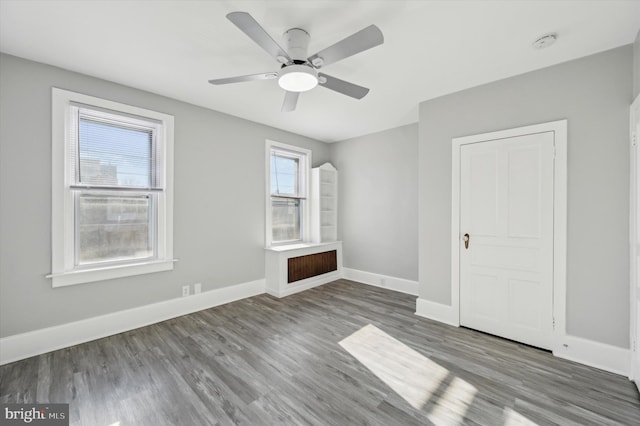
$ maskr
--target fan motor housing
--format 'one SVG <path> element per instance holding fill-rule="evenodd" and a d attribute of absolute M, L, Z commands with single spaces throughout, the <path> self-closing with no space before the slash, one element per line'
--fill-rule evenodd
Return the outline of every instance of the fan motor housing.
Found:
<path fill-rule="evenodd" d="M 306 31 L 299 28 L 293 28 L 286 31 L 283 36 L 287 48 L 287 52 L 294 61 L 307 61 L 307 53 L 310 36 Z"/>

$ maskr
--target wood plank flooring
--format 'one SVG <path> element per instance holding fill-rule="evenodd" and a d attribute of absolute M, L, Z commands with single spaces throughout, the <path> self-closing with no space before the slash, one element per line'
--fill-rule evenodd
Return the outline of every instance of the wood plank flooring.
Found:
<path fill-rule="evenodd" d="M 415 297 L 344 280 L 338 281 L 281 299 L 261 295 L 113 336 L 27 359 L 0 367 L 0 402 L 70 403 L 71 425 L 273 425 L 278 424 L 317 425 L 542 424 L 581 425 L 640 424 L 640 400 L 636 388 L 627 378 L 553 357 L 550 353 L 462 328 L 448 326 L 415 316 Z"/>

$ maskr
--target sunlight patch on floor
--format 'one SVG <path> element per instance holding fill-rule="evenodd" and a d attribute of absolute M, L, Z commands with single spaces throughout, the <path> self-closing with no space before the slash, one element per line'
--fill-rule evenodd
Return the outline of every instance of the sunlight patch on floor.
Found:
<path fill-rule="evenodd" d="M 465 381 L 455 376 L 442 395 L 438 398 L 435 406 L 428 415 L 429 419 L 436 424 L 442 424 L 442 420 L 446 420 L 446 424 L 463 424 L 464 419 L 468 409 L 474 399 L 477 392 L 477 388 Z"/>
<path fill-rule="evenodd" d="M 504 416 L 504 420 L 503 425 L 505 426 L 526 425 L 530 426 L 531 425 L 536 425 L 538 424 L 528 419 L 519 413 L 508 407 L 505 407 L 504 412 L 503 410 Z"/>
<path fill-rule="evenodd" d="M 450 373 L 448 369 L 441 366 L 373 325 L 369 324 L 341 341 L 339 344 L 412 406 L 417 409 L 421 409 L 432 397 Z M 431 414 L 435 416 L 443 415 L 447 412 L 446 418 L 451 419 L 453 415 L 449 412 L 453 409 L 461 414 L 460 421 L 465 417 L 466 409 L 473 399 L 477 390 L 474 386 L 461 379 L 455 377 L 448 386 L 438 402 L 442 407 L 436 406 Z"/>

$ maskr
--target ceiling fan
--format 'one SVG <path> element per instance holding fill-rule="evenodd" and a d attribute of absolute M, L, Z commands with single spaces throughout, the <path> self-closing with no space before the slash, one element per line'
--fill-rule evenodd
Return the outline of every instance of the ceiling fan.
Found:
<path fill-rule="evenodd" d="M 226 78 L 209 80 L 211 84 L 218 85 L 241 82 L 274 79 L 278 78 L 278 83 L 286 92 L 282 108 L 283 113 L 295 110 L 300 92 L 311 90 L 318 85 L 357 99 L 361 99 L 368 93 L 369 89 L 317 71 L 321 68 L 379 45 L 384 42 L 383 34 L 377 26 L 371 25 L 332 45 L 311 56 L 307 57 L 307 51 L 310 35 L 302 29 L 294 28 L 288 30 L 283 34 L 288 49 L 285 50 L 275 41 L 268 34 L 248 12 L 232 12 L 227 15 L 228 19 L 282 65 L 278 71 Z"/>

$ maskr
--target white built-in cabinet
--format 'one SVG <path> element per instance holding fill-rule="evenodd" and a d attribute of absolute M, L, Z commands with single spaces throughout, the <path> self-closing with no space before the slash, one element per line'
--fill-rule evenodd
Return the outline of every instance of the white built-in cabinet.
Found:
<path fill-rule="evenodd" d="M 321 243 L 323 244 L 302 243 L 284 246 L 273 246 L 266 249 L 265 271 L 266 283 L 266 292 L 274 296 L 279 298 L 340 279 L 342 275 L 342 242 Z M 296 280 L 292 279 L 290 272 L 290 264 L 291 260 L 299 259 L 304 257 L 308 258 L 314 255 L 330 253 L 335 251 L 335 260 L 334 269 L 316 275 L 310 273 L 307 278 Z"/>
<path fill-rule="evenodd" d="M 324 243 L 337 241 L 338 200 L 338 174 L 336 169 L 331 163 L 326 163 L 312 169 L 311 180 L 311 240 L 315 243 Z"/>
<path fill-rule="evenodd" d="M 266 247 L 265 263 L 266 291 L 273 296 L 282 297 L 339 279 L 342 275 L 342 243 L 337 238 L 338 177 L 336 168 L 328 162 L 318 167 L 312 169 L 310 184 L 310 236 L 303 241 L 295 244 Z"/>

